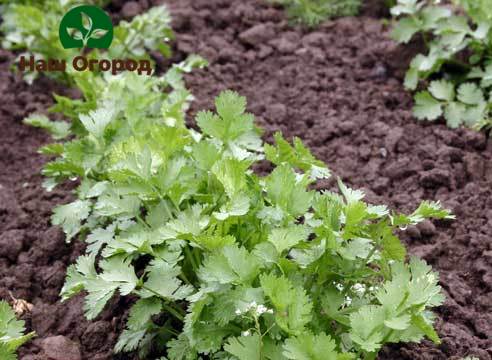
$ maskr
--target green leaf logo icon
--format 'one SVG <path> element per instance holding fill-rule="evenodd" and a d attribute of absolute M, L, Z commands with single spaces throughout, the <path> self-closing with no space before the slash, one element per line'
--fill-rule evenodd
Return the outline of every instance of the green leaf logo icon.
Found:
<path fill-rule="evenodd" d="M 112 42 L 113 36 L 113 26 L 110 18 L 103 10 L 96 6 L 86 5 L 81 5 L 73 8 L 65 14 L 60 23 L 59 32 L 60 42 L 65 49 L 76 48 L 108 48 Z"/>
<path fill-rule="evenodd" d="M 92 20 L 88 15 L 83 12 L 81 12 L 82 20 L 82 25 L 89 33 L 92 29 Z"/>

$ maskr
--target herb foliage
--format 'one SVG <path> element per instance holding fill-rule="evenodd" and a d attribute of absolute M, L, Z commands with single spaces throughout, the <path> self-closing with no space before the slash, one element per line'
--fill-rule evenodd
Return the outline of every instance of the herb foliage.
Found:
<path fill-rule="evenodd" d="M 361 4 L 361 0 L 270 0 L 270 2 L 283 5 L 287 10 L 288 16 L 293 20 L 311 27 L 316 27 L 322 22 L 327 19 L 346 16 L 354 16 L 358 14 Z"/>
<path fill-rule="evenodd" d="M 18 320 L 14 312 L 7 302 L 3 301 L 0 301 L 0 358 L 3 360 L 13 360 L 17 359 L 16 353 L 15 353 L 18 348 L 35 336 L 34 332 L 24 335 L 25 331 L 25 325 L 23 320 Z"/>
<path fill-rule="evenodd" d="M 398 0 L 398 4 L 391 9 L 391 13 L 398 18 L 392 33 L 394 39 L 405 44 L 417 36 L 421 36 L 427 47 L 427 54 L 419 54 L 414 58 L 406 75 L 405 87 L 415 91 L 421 83 L 428 88 L 415 94 L 414 114 L 418 119 L 433 121 L 444 116 L 449 127 L 455 128 L 461 125 L 478 128 L 490 125 L 491 98 L 490 100 L 492 65 L 490 61 L 492 53 L 490 0 L 478 1 L 458 0 L 455 5 L 461 5 L 466 13 L 462 15 L 452 7 L 425 0 Z"/>
<path fill-rule="evenodd" d="M 127 325 L 116 346 L 116 351 L 138 351 L 144 359 L 153 347 L 166 352 L 168 360 L 196 359 L 207 354 L 210 359 L 373 359 L 384 343 L 421 340 L 425 336 L 436 342 L 440 339 L 433 329 L 431 308 L 440 304 L 443 299 L 436 274 L 423 261 L 413 258 L 407 264 L 405 249 L 395 234 L 396 230 L 429 218 L 452 218 L 438 203 L 425 202 L 410 215 L 394 213 L 385 207 L 364 203 L 362 191 L 350 189 L 339 180 L 339 192 L 315 192 L 308 186 L 330 175 L 328 169 L 297 139 L 291 144 L 277 133 L 274 145 L 263 144 L 253 116 L 246 112 L 246 99 L 230 91 L 222 92 L 215 101 L 215 112 L 203 111 L 196 115 L 197 130 L 186 127 L 183 116 L 191 95 L 179 85 L 172 85 L 167 78 L 136 76 L 130 73 L 107 77 L 93 109 L 80 117 L 72 141 L 46 146 L 43 152 L 60 156 L 44 168 L 49 188 L 68 179 L 80 179 L 76 201 L 55 208 L 52 221 L 64 229 L 68 241 L 78 236 L 87 242 L 87 253 L 68 269 L 66 284 L 61 291 L 64 300 L 85 290 L 85 315 L 94 320 L 114 294 L 135 296 L 140 299 L 132 306 Z M 267 159 L 274 169 L 262 177 L 251 169 L 261 159 Z M 70 114 L 82 105 L 77 101 L 65 100 L 65 113 Z M 121 96 L 104 96 L 105 88 Z"/>

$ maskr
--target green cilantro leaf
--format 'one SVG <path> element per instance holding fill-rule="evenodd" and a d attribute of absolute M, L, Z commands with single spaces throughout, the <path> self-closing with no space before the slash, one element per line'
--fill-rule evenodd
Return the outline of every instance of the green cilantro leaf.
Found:
<path fill-rule="evenodd" d="M 306 241 L 309 234 L 308 229 L 305 227 L 300 225 L 283 228 L 278 228 L 273 230 L 268 239 L 275 247 L 280 254 L 285 250 L 289 249 L 301 242 Z"/>
<path fill-rule="evenodd" d="M 57 121 L 51 121 L 47 116 L 43 115 L 36 114 L 32 114 L 23 120 L 25 124 L 44 129 L 51 134 L 54 139 L 57 140 L 63 139 L 70 135 L 70 124 L 65 122 Z"/>
<path fill-rule="evenodd" d="M 282 329 L 290 334 L 297 335 L 303 332 L 306 325 L 311 319 L 312 304 L 304 289 L 292 285 L 289 280 L 283 277 L 276 277 L 272 275 L 261 275 L 260 280 L 261 286 L 266 295 L 271 301 L 276 311 L 276 319 L 277 323 Z"/>
<path fill-rule="evenodd" d="M 306 333 L 293 338 L 289 338 L 285 341 L 283 354 L 287 359 L 298 360 L 315 360 L 338 359 L 338 355 L 335 350 L 336 346 L 335 341 L 328 335 L 322 332 L 317 335 L 314 335 L 310 333 Z"/>
<path fill-rule="evenodd" d="M 276 168 L 269 176 L 266 180 L 266 188 L 267 194 L 271 201 L 285 212 L 295 217 L 305 213 L 309 208 L 312 198 L 312 193 L 306 190 L 303 181 L 298 181 L 296 174 L 286 165 L 281 165 Z"/>
<path fill-rule="evenodd" d="M 246 336 L 229 338 L 227 343 L 225 344 L 224 349 L 225 350 L 236 357 L 240 360 L 261 360 L 261 340 L 258 334 L 254 334 L 250 336 Z"/>
<path fill-rule="evenodd" d="M 62 227 L 64 232 L 67 236 L 67 242 L 72 238 L 79 233 L 82 228 L 82 221 L 86 220 L 90 213 L 91 205 L 90 201 L 77 200 L 69 204 L 57 206 L 54 210 L 51 220 L 53 225 L 57 225 Z"/>
<path fill-rule="evenodd" d="M 437 100 L 451 101 L 453 100 L 455 96 L 454 85 L 450 82 L 443 80 L 440 80 L 436 81 L 432 81 L 429 87 L 429 91 Z"/>
<path fill-rule="evenodd" d="M 15 314 L 8 303 L 2 300 L 0 303 L 0 355 L 5 356 L 1 359 L 17 359 L 15 352 L 18 348 L 35 336 L 34 331 L 24 336 L 25 328 L 25 324 L 23 320 L 17 320 Z"/>
<path fill-rule="evenodd" d="M 483 92 L 479 89 L 477 85 L 472 83 L 463 83 L 458 89 L 458 99 L 463 103 L 469 105 L 478 105 L 484 102 L 484 97 Z"/>
<path fill-rule="evenodd" d="M 435 120 L 443 114 L 442 105 L 439 101 L 435 100 L 429 92 L 424 91 L 416 94 L 415 99 L 414 114 L 417 119 L 422 120 Z"/>

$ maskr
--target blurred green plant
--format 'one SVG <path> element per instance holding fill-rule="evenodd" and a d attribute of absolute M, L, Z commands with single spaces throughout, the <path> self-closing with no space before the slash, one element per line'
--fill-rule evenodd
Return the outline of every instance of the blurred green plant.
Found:
<path fill-rule="evenodd" d="M 427 46 L 427 53 L 417 55 L 412 61 L 405 78 L 405 87 L 410 90 L 416 90 L 420 86 L 427 88 L 415 94 L 414 114 L 418 119 L 433 121 L 444 116 L 449 127 L 455 128 L 462 125 L 474 128 L 491 127 L 492 53 L 492 39 L 491 35 L 492 17 L 490 10 L 492 4 L 491 0 L 457 0 L 455 5 L 463 7 L 464 13 L 449 5 L 440 5 L 436 1 L 400 0 L 391 10 L 392 15 L 396 18 L 391 37 L 402 43 L 407 43 L 419 35 Z"/>
<path fill-rule="evenodd" d="M 290 19 L 296 22 L 301 23 L 310 27 L 316 27 L 324 20 L 336 17 L 350 16 L 354 16 L 358 14 L 362 0 L 269 0 L 270 2 L 284 6 L 287 10 L 288 15 Z"/>
<path fill-rule="evenodd" d="M 468 15 L 477 23 L 484 21 L 488 21 L 488 22 L 492 21 L 492 0 L 455 0 L 456 5 L 461 5 Z"/>

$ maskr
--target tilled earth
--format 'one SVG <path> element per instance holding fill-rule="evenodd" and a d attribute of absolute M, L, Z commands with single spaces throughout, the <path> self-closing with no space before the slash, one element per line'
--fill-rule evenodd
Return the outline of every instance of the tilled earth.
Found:
<path fill-rule="evenodd" d="M 381 19 L 383 8 L 375 1 L 368 4 L 361 17 L 330 21 L 312 31 L 289 25 L 282 10 L 259 0 L 169 0 L 176 33 L 174 60 L 179 60 L 191 53 L 198 53 L 210 60 L 210 66 L 187 76 L 187 84 L 196 98 L 189 118 L 198 110 L 212 107 L 213 99 L 222 89 L 233 89 L 248 97 L 249 110 L 256 115 L 258 124 L 265 129 L 265 139 L 270 140 L 273 133 L 280 130 L 288 137 L 298 136 L 350 186 L 364 189 L 370 202 L 387 204 L 398 211 L 411 211 L 424 199 L 439 200 L 457 215 L 454 222 L 428 222 L 412 228 L 402 235 L 412 253 L 424 257 L 439 273 L 447 300 L 438 310 L 437 328 L 443 342 L 439 347 L 425 341 L 420 344 L 387 347 L 379 359 L 457 359 L 472 354 L 482 360 L 492 360 L 492 219 L 492 143 L 485 134 L 461 129 L 449 130 L 441 123 L 421 123 L 411 116 L 412 97 L 403 89 L 401 77 L 418 44 L 408 48 L 400 48 L 391 41 Z M 111 352 L 131 300 L 115 299 L 97 321 L 89 322 L 83 319 L 81 297 L 61 304 L 58 297 L 66 268 L 84 249 L 77 241 L 68 246 L 61 231 L 50 226 L 49 219 L 52 206 L 70 200 L 70 186 L 48 193 L 42 189 L 39 171 L 45 159 L 36 153 L 36 149 L 50 140 L 40 131 L 21 124 L 22 118 L 33 111 L 44 111 L 52 102 L 50 93 L 67 91 L 46 79 L 37 80 L 31 88 L 8 68 L 16 56 L 4 50 L 0 50 L 0 269 L 0 298 L 10 299 L 9 292 L 34 304 L 33 312 L 25 318 L 29 327 L 37 332 L 38 338 L 21 349 L 21 359 L 40 360 L 114 359 Z M 152 1 L 142 0 L 138 2 L 114 1 L 110 8 L 117 19 L 132 16 L 152 5 Z M 319 184 L 319 188 L 333 188 L 333 180 Z"/>

